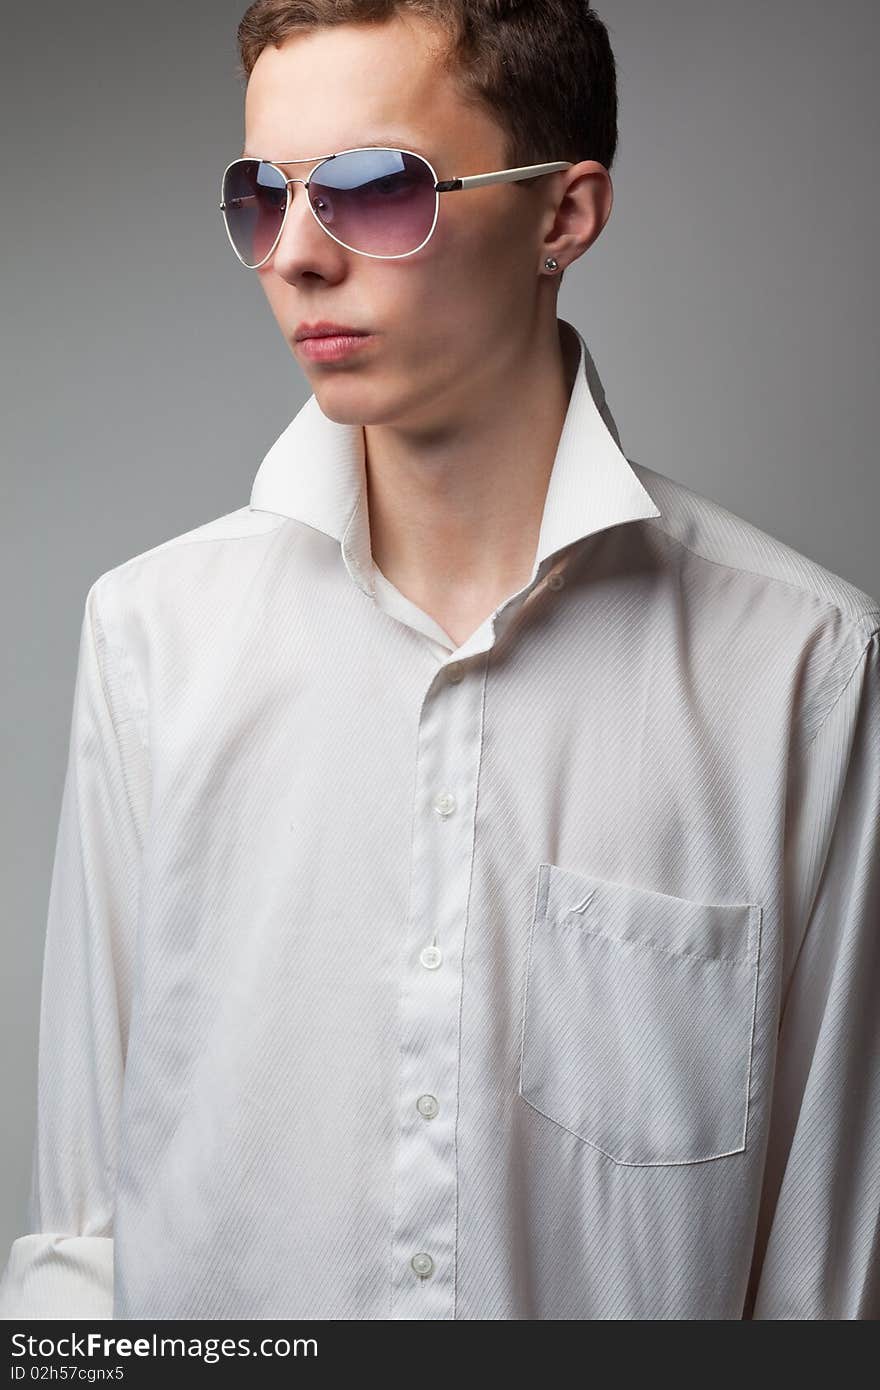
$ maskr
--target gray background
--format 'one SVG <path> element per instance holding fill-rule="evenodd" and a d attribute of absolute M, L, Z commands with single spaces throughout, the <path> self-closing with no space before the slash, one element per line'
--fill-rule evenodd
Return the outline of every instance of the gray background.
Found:
<path fill-rule="evenodd" d="M 0 287 L 5 679 L 3 845 L 5 878 L 0 1007 L 0 1268 L 13 1237 L 23 1234 L 35 1111 L 39 988 L 50 874 L 67 750 L 79 630 L 86 592 L 97 575 L 147 548 L 246 503 L 262 455 L 307 398 L 308 388 L 264 301 L 258 279 L 235 261 L 217 211 L 219 177 L 243 136 L 243 85 L 236 75 L 235 30 L 246 0 L 153 0 L 147 9 L 91 0 L 71 5 L 56 2 L 6 13 L 0 86 L 3 117 L 3 233 Z M 851 0 L 833 9 L 817 1 L 606 0 L 596 6 L 609 28 L 619 70 L 620 132 L 613 215 L 598 242 L 566 275 L 558 311 L 580 327 L 593 351 L 627 456 L 685 482 L 878 596 L 878 478 L 873 412 L 878 386 L 877 290 L 877 8 L 867 0 Z"/>

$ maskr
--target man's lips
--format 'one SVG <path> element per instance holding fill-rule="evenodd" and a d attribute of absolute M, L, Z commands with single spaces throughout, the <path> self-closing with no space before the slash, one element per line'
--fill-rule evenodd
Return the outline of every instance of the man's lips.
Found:
<path fill-rule="evenodd" d="M 327 362 L 337 360 L 363 351 L 378 340 L 375 335 L 366 333 L 344 334 L 310 336 L 296 340 L 295 347 L 307 359 L 317 362 Z"/>
<path fill-rule="evenodd" d="M 319 321 L 314 323 L 301 323 L 296 330 L 294 336 L 294 341 L 302 341 L 308 338 L 319 337 L 344 337 L 369 336 L 370 330 L 361 330 L 353 326 L 340 324 L 329 321 Z"/>

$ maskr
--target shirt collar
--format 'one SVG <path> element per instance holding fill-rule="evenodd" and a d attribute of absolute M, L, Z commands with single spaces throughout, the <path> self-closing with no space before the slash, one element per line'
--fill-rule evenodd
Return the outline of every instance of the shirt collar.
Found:
<path fill-rule="evenodd" d="M 313 393 L 263 458 L 253 483 L 249 509 L 275 513 L 298 520 L 338 541 L 351 578 L 366 592 L 375 598 L 368 518 L 363 425 L 333 422 L 321 410 Z M 604 389 L 586 343 L 578 329 L 563 319 L 558 322 L 576 334 L 579 347 L 578 366 L 548 486 L 532 577 L 534 581 L 546 559 L 571 543 L 618 524 L 662 515 L 659 509 L 622 452 L 617 427 L 606 401 Z"/>

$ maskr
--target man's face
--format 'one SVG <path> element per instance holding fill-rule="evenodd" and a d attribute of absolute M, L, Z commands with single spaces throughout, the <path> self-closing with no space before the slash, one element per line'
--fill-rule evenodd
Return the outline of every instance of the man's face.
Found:
<path fill-rule="evenodd" d="M 541 230 L 554 220 L 540 182 L 534 185 L 502 184 L 441 195 L 437 225 L 427 244 L 411 256 L 386 260 L 370 258 L 339 245 L 317 224 L 301 184 L 291 184 L 292 202 L 280 242 L 269 262 L 257 271 L 272 310 L 324 413 L 336 421 L 445 427 L 495 389 L 505 367 L 505 350 L 532 330 Z M 270 44 L 258 57 L 247 86 L 245 117 L 247 153 L 280 163 L 288 175 L 305 178 L 311 165 L 287 163 L 361 145 L 389 144 L 426 154 L 441 179 L 504 168 L 504 133 L 488 114 L 464 103 L 452 76 L 442 71 L 436 55 L 445 38 L 441 30 L 421 19 L 397 17 L 388 23 L 329 27 L 293 35 L 278 50 Z M 372 332 L 375 340 L 335 363 L 310 362 L 292 340 L 298 324 L 324 319 Z"/>

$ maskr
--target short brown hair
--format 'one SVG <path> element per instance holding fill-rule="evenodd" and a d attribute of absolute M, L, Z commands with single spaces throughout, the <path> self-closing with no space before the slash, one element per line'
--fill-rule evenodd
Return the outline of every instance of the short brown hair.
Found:
<path fill-rule="evenodd" d="M 237 75 L 247 81 L 261 51 L 270 43 L 277 45 L 294 32 L 347 23 L 384 23 L 398 14 L 419 16 L 439 23 L 450 35 L 444 65 L 458 76 L 464 98 L 487 110 L 506 134 L 505 168 L 559 160 L 596 160 L 610 170 L 618 143 L 616 69 L 606 27 L 585 0 L 253 0 L 236 30 L 241 65 Z"/>

